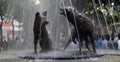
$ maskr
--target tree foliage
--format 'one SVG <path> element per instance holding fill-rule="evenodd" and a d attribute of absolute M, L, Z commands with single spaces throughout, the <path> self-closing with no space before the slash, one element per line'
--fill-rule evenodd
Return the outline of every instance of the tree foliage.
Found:
<path fill-rule="evenodd" d="M 102 29 L 104 27 L 106 27 L 106 22 L 109 26 L 110 25 L 116 22 L 119 22 L 120 16 L 120 8 L 119 10 L 120 6 L 120 0 L 82 0 L 84 1 L 80 0 L 76 0 L 76 3 L 74 3 L 75 5 L 73 6 L 78 6 L 76 8 L 80 10 L 82 10 L 80 11 L 87 15 L 91 17 L 93 17 L 91 18 L 95 20 L 94 21 L 97 27 L 98 24 L 99 26 L 98 22 L 98 18 L 99 18 L 100 21 L 102 25 Z M 82 6 L 82 9 L 78 7 Z M 95 1 L 95 5 L 94 3 Z M 97 18 L 97 14 L 98 16 Z"/>
<path fill-rule="evenodd" d="M 4 16 L 6 14 L 7 10 L 7 0 L 0 0 L 0 16 Z"/>

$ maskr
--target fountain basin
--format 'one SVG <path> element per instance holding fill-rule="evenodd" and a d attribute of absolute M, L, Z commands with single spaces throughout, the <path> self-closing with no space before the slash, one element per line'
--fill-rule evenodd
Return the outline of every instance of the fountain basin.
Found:
<path fill-rule="evenodd" d="M 36 53 L 38 54 L 31 53 L 23 54 L 19 56 L 19 58 L 24 59 L 51 59 L 60 60 L 64 60 L 77 59 L 91 58 L 96 57 L 102 57 L 103 55 L 104 54 L 99 54 L 87 51 L 81 51 L 83 52 L 75 51 L 49 51 L 51 52 L 41 53 Z"/>

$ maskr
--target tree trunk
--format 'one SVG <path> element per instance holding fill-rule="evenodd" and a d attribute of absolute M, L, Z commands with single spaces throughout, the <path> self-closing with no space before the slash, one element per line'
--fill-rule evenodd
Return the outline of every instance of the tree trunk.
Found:
<path fill-rule="evenodd" d="M 1 15 L 1 19 L 0 30 L 0 45 L 3 45 L 3 34 L 2 30 L 3 22 L 3 17 Z"/>
<path fill-rule="evenodd" d="M 13 36 L 12 35 L 13 43 L 15 39 L 14 38 L 14 17 L 12 20 L 12 28 L 13 28 L 12 32 Z"/>

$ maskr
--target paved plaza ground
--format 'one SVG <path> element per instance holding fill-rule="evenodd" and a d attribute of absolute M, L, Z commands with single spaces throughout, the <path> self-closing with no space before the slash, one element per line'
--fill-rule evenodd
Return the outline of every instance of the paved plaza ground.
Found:
<path fill-rule="evenodd" d="M 34 50 L 30 50 L 24 49 L 26 50 L 15 50 L 1 51 L 0 54 L 0 62 L 62 62 L 60 61 L 65 62 L 120 62 L 120 50 L 116 50 L 104 49 L 97 49 L 97 54 L 104 54 L 104 56 L 91 58 L 86 58 L 88 59 L 85 58 L 81 59 L 67 60 L 59 60 L 49 59 L 45 60 L 41 59 L 30 60 L 26 59 L 20 59 L 18 56 L 22 54 L 29 53 L 27 52 L 31 52 Z"/>

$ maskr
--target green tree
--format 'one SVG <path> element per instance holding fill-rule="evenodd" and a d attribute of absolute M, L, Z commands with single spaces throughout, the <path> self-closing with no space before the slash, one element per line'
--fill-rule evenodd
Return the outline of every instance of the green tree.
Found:
<path fill-rule="evenodd" d="M 96 21 L 94 21 L 96 25 L 100 25 L 98 23 L 98 19 L 99 17 L 99 21 L 100 21 L 102 25 L 102 29 L 104 27 L 106 27 L 106 23 L 108 24 L 108 25 L 112 24 L 116 22 L 119 22 L 120 16 L 120 10 L 117 8 L 120 8 L 120 1 L 118 0 L 88 0 L 83 1 L 77 0 L 73 0 L 77 2 L 73 2 L 74 6 L 78 6 L 76 8 L 85 14 L 86 14 L 91 17 L 91 18 L 95 20 Z M 97 8 L 94 8 L 94 4 L 96 7 Z M 93 1 L 95 2 L 93 5 Z M 106 20 L 106 21 L 105 23 L 105 18 Z M 81 8 L 82 6 L 82 10 Z M 97 14 L 95 13 L 97 12 Z M 98 14 L 98 18 L 97 16 Z M 96 12 L 95 11 L 96 9 Z"/>

